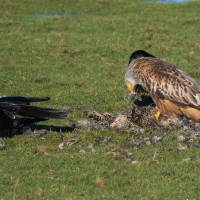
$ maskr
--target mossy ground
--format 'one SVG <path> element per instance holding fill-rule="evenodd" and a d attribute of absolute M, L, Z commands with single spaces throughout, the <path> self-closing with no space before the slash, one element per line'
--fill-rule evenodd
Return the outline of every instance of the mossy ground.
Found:
<path fill-rule="evenodd" d="M 52 101 L 36 104 L 42 106 L 58 108 L 67 107 L 74 108 L 74 112 L 70 114 L 73 119 L 81 119 L 85 117 L 76 107 L 83 104 L 88 110 L 94 108 L 101 112 L 115 112 L 130 109 L 129 104 L 122 99 L 127 90 L 124 83 L 123 76 L 131 53 L 136 50 L 143 49 L 161 59 L 174 64 L 193 76 L 200 84 L 200 73 L 199 62 L 200 50 L 199 1 L 185 4 L 169 4 L 143 3 L 139 1 L 125 0 L 79 1 L 31 0 L 2 0 L 0 8 L 0 68 L 1 88 L 0 95 L 14 96 L 50 96 Z M 125 148 L 125 144 L 135 138 L 129 134 L 122 135 L 112 131 L 96 131 L 80 130 L 81 136 L 77 143 L 60 151 L 55 151 L 60 141 L 60 136 L 56 132 L 45 135 L 45 139 L 38 138 L 30 139 L 23 135 L 18 135 L 12 138 L 5 138 L 6 150 L 0 152 L 1 156 L 0 161 L 0 199 L 7 199 L 161 199 L 199 199 L 200 193 L 200 173 L 199 168 L 200 162 L 199 149 L 190 148 L 185 151 L 177 153 L 177 147 L 184 144 L 174 141 L 163 141 L 153 146 L 146 146 L 138 150 Z M 116 154 L 109 152 L 114 148 L 120 148 L 133 153 L 133 157 L 140 162 L 134 165 L 127 162 L 122 154 Z M 110 137 L 115 141 L 102 144 L 96 147 L 97 153 L 93 154 L 87 145 L 102 137 Z M 56 17 L 38 18 L 31 15 L 39 13 L 67 14 L 64 18 Z M 59 121 L 53 120 L 41 124 L 59 126 L 64 126 L 68 124 L 68 119 Z M 65 133 L 64 140 L 74 138 L 73 133 Z M 182 161 L 184 157 L 196 157 L 196 161 Z M 150 159 L 155 152 L 160 153 L 154 160 Z M 78 153 L 79 149 L 84 149 L 87 153 Z M 176 136 L 177 132 L 173 131 L 169 135 Z M 76 16 L 67 16 L 72 13 L 76 13 Z"/>

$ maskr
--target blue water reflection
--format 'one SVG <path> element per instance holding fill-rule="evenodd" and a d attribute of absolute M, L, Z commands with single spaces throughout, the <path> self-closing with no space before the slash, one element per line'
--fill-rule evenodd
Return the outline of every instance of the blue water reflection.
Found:
<path fill-rule="evenodd" d="M 80 15 L 76 13 L 66 14 L 53 14 L 55 13 L 45 14 L 40 13 L 38 14 L 33 14 L 29 15 L 32 17 L 39 18 L 67 18 L 76 17 Z"/>
<path fill-rule="evenodd" d="M 172 3 L 170 4 L 175 3 L 181 3 L 190 2 L 194 0 L 146 0 L 146 2 L 151 2 L 164 3 Z"/>

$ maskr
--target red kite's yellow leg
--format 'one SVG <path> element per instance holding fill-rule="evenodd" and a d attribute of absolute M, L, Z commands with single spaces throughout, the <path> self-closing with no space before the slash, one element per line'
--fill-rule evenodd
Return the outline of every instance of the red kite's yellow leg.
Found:
<path fill-rule="evenodd" d="M 155 120 L 156 119 L 157 121 L 160 115 L 161 114 L 159 110 L 158 111 L 155 115 L 154 113 Z"/>

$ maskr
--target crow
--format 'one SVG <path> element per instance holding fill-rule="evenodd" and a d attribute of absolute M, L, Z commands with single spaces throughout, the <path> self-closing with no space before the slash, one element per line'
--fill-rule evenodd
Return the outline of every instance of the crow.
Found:
<path fill-rule="evenodd" d="M 30 105 L 32 102 L 36 102 L 47 101 L 51 99 L 48 97 L 35 97 L 31 98 L 18 96 L 13 96 L 15 97 L 4 97 L 0 98 L 0 137 L 11 137 L 21 128 L 32 123 L 38 122 L 41 121 L 45 121 L 49 119 L 64 119 L 66 116 L 66 112 L 62 110 L 60 110 L 48 108 L 39 107 Z"/>

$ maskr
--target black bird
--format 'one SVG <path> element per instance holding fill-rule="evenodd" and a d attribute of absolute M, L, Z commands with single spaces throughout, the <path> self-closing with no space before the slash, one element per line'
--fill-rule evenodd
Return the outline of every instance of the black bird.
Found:
<path fill-rule="evenodd" d="M 6 97 L 0 98 L 0 137 L 12 137 L 18 129 L 19 129 L 29 124 L 50 119 L 64 119 L 66 116 L 66 112 L 62 110 L 53 109 L 49 108 L 45 108 L 29 105 L 33 102 L 36 102 L 47 101 L 51 98 L 47 97 L 37 97 L 29 98 L 18 96 L 14 97 Z M 22 116 L 20 117 L 15 117 L 17 116 Z"/>

